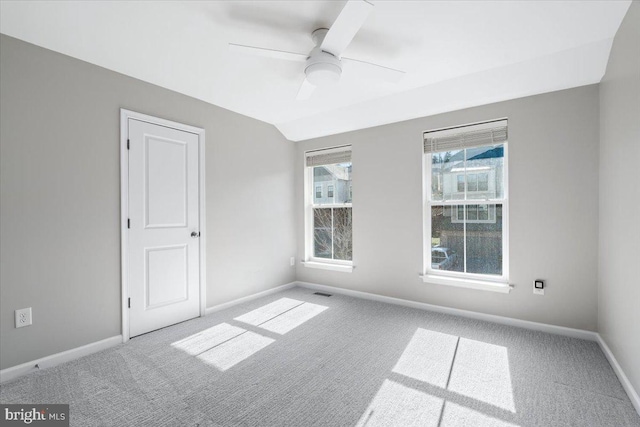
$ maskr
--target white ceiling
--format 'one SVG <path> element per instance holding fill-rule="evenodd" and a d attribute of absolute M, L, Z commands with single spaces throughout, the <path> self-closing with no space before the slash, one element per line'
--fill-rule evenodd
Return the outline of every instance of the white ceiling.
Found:
<path fill-rule="evenodd" d="M 273 124 L 289 139 L 296 141 L 370 127 L 508 99 L 599 82 L 604 73 L 612 41 L 631 1 L 372 1 L 376 7 L 343 55 L 407 71 L 406 75 L 398 85 L 345 74 L 337 86 L 317 91 L 309 101 L 294 100 L 303 79 L 304 64 L 228 52 L 228 42 L 306 53 L 314 46 L 309 35 L 316 28 L 329 27 L 342 9 L 344 1 L 201 1 L 197 2 L 141 1 L 1 1 L 0 6 L 0 32 L 228 109 Z"/>

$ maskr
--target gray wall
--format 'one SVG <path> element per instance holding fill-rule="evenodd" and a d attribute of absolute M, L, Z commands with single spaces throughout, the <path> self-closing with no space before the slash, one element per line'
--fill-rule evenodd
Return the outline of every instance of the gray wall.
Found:
<path fill-rule="evenodd" d="M 297 266 L 297 280 L 323 284 L 445 306 L 594 331 L 597 323 L 598 153 L 598 85 L 583 87 L 509 101 L 302 142 L 297 145 L 296 193 L 298 218 L 298 258 L 304 257 L 303 224 L 303 157 L 306 150 L 348 144 L 353 145 L 353 258 L 355 267 L 352 273 L 326 271 Z M 422 131 L 503 117 L 509 118 L 510 255 L 510 281 L 517 286 L 510 294 L 504 294 L 427 284 L 418 277 L 423 268 L 422 213 Z M 532 295 L 533 280 L 537 278 L 546 279 L 548 287 L 545 296 Z"/>
<path fill-rule="evenodd" d="M 205 103 L 2 35 L 0 39 L 0 163 L 0 263 L 0 369 L 120 334 L 120 297 L 119 108 L 123 108 L 206 128 L 207 251 L 207 306 L 211 306 L 295 280 L 295 270 L 289 266 L 289 258 L 295 254 L 294 201 L 294 147 L 272 126 Z M 33 307 L 34 326 L 14 329 L 14 309 Z"/>
<path fill-rule="evenodd" d="M 640 258 L 640 188 L 638 184 L 638 171 L 640 163 L 640 3 L 634 2 L 630 7 L 614 40 L 605 76 L 600 85 L 600 196 L 599 305 L 598 329 L 636 390 L 640 393 L 640 276 L 637 271 Z"/>

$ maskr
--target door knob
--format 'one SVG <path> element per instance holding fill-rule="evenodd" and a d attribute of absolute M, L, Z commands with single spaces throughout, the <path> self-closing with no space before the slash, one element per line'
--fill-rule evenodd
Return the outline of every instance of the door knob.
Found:
<path fill-rule="evenodd" d="M 193 238 L 196 238 L 200 236 L 200 233 L 195 231 L 194 230 L 191 234 L 192 239 Z"/>

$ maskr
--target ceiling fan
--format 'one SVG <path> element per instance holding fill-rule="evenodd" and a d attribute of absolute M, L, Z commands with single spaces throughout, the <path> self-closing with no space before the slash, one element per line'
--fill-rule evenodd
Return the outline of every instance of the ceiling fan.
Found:
<path fill-rule="evenodd" d="M 250 54 L 292 61 L 305 62 L 305 78 L 298 92 L 296 99 L 301 100 L 308 99 L 317 87 L 325 86 L 339 81 L 343 70 L 348 74 L 357 75 L 364 75 L 390 82 L 398 82 L 405 73 L 402 71 L 367 62 L 341 56 L 343 52 L 351 42 L 373 8 L 373 4 L 365 0 L 349 0 L 344 7 L 330 29 L 322 28 L 314 30 L 311 37 L 316 46 L 307 54 L 229 43 L 229 50 Z"/>

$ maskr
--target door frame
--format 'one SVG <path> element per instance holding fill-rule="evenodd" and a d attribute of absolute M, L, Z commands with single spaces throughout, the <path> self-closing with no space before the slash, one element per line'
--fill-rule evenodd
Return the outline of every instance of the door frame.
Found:
<path fill-rule="evenodd" d="M 204 129 L 159 118 L 121 108 L 120 113 L 120 176 L 121 218 L 120 222 L 121 234 L 121 286 L 122 334 L 123 342 L 127 342 L 130 337 L 128 300 L 129 296 L 129 240 L 127 223 L 129 216 L 129 208 L 128 204 L 129 196 L 129 160 L 127 144 L 128 140 L 128 120 L 133 119 L 198 135 L 199 159 L 198 188 L 199 198 L 199 229 L 200 233 L 199 244 L 199 279 L 200 317 L 204 316 L 206 308 L 206 240 L 205 171 L 205 133 Z"/>

